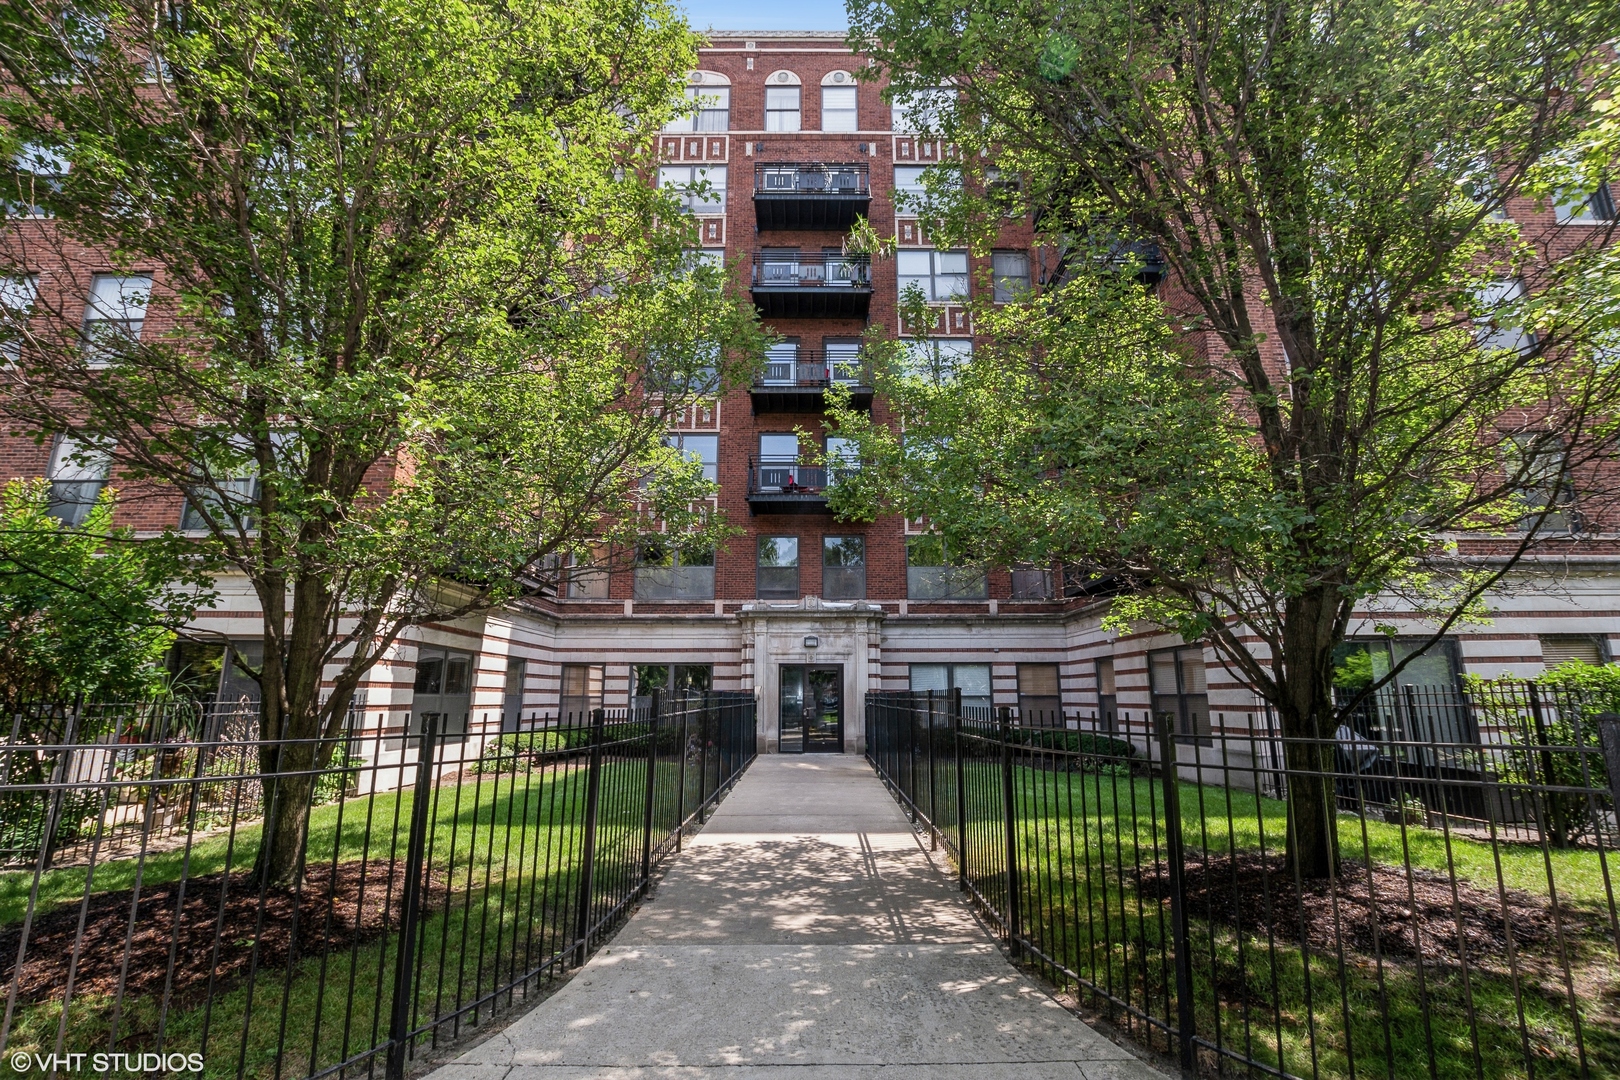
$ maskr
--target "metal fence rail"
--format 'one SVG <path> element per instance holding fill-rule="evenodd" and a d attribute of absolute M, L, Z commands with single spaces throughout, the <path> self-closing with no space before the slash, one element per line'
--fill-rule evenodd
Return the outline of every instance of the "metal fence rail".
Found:
<path fill-rule="evenodd" d="M 752 695 L 704 692 L 620 712 L 596 710 L 586 722 L 507 733 L 442 734 L 430 713 L 413 726 L 345 735 L 322 768 L 295 773 L 265 767 L 309 752 L 310 743 L 235 739 L 169 707 L 63 707 L 23 716 L 0 747 L 0 830 L 13 871 L 0 871 L 0 1054 L 32 1054 L 28 1073 L 62 1072 L 69 1055 L 101 1052 L 195 1056 L 209 1077 L 402 1076 L 416 1053 L 476 1029 L 545 980 L 583 962 L 644 892 L 654 868 L 726 792 L 756 755 L 756 715 Z M 259 871 L 266 791 L 288 776 L 313 778 L 301 871 L 279 880 Z"/>
<path fill-rule="evenodd" d="M 897 800 L 955 863 L 962 887 L 1017 955 L 1106 1014 L 1140 1042 L 1178 1056 L 1187 1073 L 1281 1077 L 1592 1077 L 1620 1075 L 1620 1028 L 1612 996 L 1620 980 L 1620 924 L 1613 873 L 1620 722 L 1578 691 L 1497 684 L 1472 691 L 1398 692 L 1401 725 L 1375 730 L 1358 720 L 1323 740 L 1283 739 L 1272 731 L 1217 728 L 1207 737 L 1177 739 L 1173 715 L 1159 715 L 1154 731 L 1117 734 L 1022 724 L 1015 710 L 962 709 L 959 696 L 887 692 L 867 695 L 868 757 Z M 1325 790 L 1338 856 L 1327 878 L 1307 878 L 1288 856 L 1290 784 L 1306 788 Z M 1280 763 L 1307 757 L 1318 767 L 1286 771 Z"/>

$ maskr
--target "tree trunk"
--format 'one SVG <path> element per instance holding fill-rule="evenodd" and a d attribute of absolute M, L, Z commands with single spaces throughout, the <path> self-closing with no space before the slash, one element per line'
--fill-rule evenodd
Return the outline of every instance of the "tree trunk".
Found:
<path fill-rule="evenodd" d="M 260 766 L 264 784 L 265 822 L 254 874 L 261 886 L 284 887 L 295 883 L 303 874 L 310 809 L 319 771 L 327 766 L 337 742 L 324 738 L 320 697 L 324 655 L 329 641 L 328 618 L 332 597 L 325 583 L 312 575 L 298 579 L 294 584 L 290 618 L 286 618 L 284 635 L 275 633 L 275 621 L 284 618 L 277 604 L 266 604 L 265 658 L 262 685 Z"/>
<path fill-rule="evenodd" d="M 1289 871 L 1307 880 L 1337 876 L 1339 865 L 1334 769 L 1332 659 L 1334 650 L 1343 635 L 1347 609 L 1335 588 L 1319 588 L 1287 601 L 1283 626 L 1283 654 L 1279 670 L 1277 706 L 1284 738 L 1284 765 L 1287 775 L 1287 862 Z"/>
<path fill-rule="evenodd" d="M 300 744 L 295 749 L 299 752 L 283 757 L 281 771 L 264 776 L 265 816 L 261 844 L 255 866 L 254 879 L 260 886 L 287 887 L 295 884 L 303 875 L 309 816 L 316 777 L 312 769 L 313 755 L 302 752 L 313 747 Z M 311 758 L 295 762 L 294 758 Z"/>

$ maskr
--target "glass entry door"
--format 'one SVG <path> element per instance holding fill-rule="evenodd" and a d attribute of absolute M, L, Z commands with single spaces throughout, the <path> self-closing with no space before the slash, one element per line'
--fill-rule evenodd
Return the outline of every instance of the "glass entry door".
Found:
<path fill-rule="evenodd" d="M 780 698 L 779 751 L 785 753 L 816 752 L 842 753 L 842 665 L 817 666 L 782 665 L 780 672 Z"/>

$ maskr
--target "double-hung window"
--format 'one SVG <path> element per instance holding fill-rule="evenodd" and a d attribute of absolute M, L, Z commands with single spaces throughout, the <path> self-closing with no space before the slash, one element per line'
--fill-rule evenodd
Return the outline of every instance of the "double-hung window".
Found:
<path fill-rule="evenodd" d="M 214 481 L 211 485 L 196 485 L 189 489 L 181 520 L 181 529 L 187 531 L 207 531 L 208 517 L 212 516 L 224 531 L 233 529 L 233 517 L 244 530 L 254 529 L 254 511 L 261 495 L 261 483 L 256 470 L 251 464 L 244 467 L 243 474 L 233 478 Z"/>
<path fill-rule="evenodd" d="M 972 340 L 964 338 L 935 338 L 923 340 L 914 340 L 904 343 L 910 373 L 937 381 L 953 379 L 972 358 Z"/>
<path fill-rule="evenodd" d="M 1021 720 L 1025 725 L 1050 726 L 1062 726 L 1059 666 L 1054 663 L 1021 663 L 1016 666 Z"/>
<path fill-rule="evenodd" d="M 857 92 L 855 86 L 823 86 L 822 91 L 822 106 L 821 129 L 825 132 L 852 132 L 858 130 L 857 103 Z"/>
<path fill-rule="evenodd" d="M 665 445 L 680 450 L 689 459 L 701 464 L 703 478 L 712 482 L 718 482 L 718 435 L 706 434 L 670 433 L 664 439 Z"/>
<path fill-rule="evenodd" d="M 27 321 L 31 314 L 37 291 L 37 277 L 33 275 L 0 277 L 0 362 L 15 364 L 20 360 L 22 339 Z"/>
<path fill-rule="evenodd" d="M 1555 219 L 1560 224 L 1606 224 L 1616 220 L 1616 209 L 1613 190 L 1608 182 L 1599 182 L 1594 191 L 1572 190 L 1558 192 L 1554 199 Z"/>
<path fill-rule="evenodd" d="M 729 130 L 730 87 L 701 86 L 685 88 L 684 95 L 690 109 L 696 109 L 673 120 L 664 130 L 669 133 L 706 132 L 724 132 Z"/>
<path fill-rule="evenodd" d="M 1177 738 L 1183 740 L 1207 738 L 1211 733 L 1204 650 L 1200 645 L 1152 652 L 1149 656 L 1149 670 L 1153 712 L 1157 716 L 1168 713 Z"/>
<path fill-rule="evenodd" d="M 964 250 L 933 251 L 903 249 L 896 252 L 896 259 L 899 289 L 903 293 L 909 288 L 919 289 L 927 301 L 934 302 L 960 301 L 968 296 L 968 253 Z"/>
<path fill-rule="evenodd" d="M 83 320 L 83 336 L 87 361 L 93 365 L 104 364 L 139 340 L 146 316 L 152 288 L 152 278 L 144 275 L 126 276 L 99 274 L 94 276 Z"/>
<path fill-rule="evenodd" d="M 909 668 L 910 689 L 914 692 L 933 691 L 941 695 L 960 689 L 962 707 L 987 710 L 992 706 L 991 669 L 989 664 L 911 664 Z"/>
<path fill-rule="evenodd" d="M 801 126 L 800 87 L 796 86 L 766 87 L 765 98 L 765 131 L 772 133 L 798 132 Z"/>
<path fill-rule="evenodd" d="M 955 91 L 948 87 L 936 87 L 894 94 L 891 111 L 891 123 L 894 131 L 930 134 L 937 134 L 941 126 L 941 116 L 951 105 L 955 98 Z"/>
<path fill-rule="evenodd" d="M 705 165 L 701 166 L 662 166 L 659 170 L 659 188 L 672 188 L 682 208 L 694 214 L 719 214 L 725 211 L 727 184 L 727 167 L 722 165 Z"/>
<path fill-rule="evenodd" d="M 822 595 L 825 599 L 840 600 L 864 599 L 866 595 L 866 557 L 864 537 L 859 535 L 845 536 L 824 536 L 822 542 Z"/>
<path fill-rule="evenodd" d="M 80 525 L 94 506 L 109 475 L 110 461 L 105 450 L 85 445 L 63 434 L 55 439 L 48 468 L 50 487 L 47 513 L 70 527 Z"/>
<path fill-rule="evenodd" d="M 757 596 L 762 599 L 799 599 L 799 541 L 797 536 L 762 536 L 757 537 Z"/>
<path fill-rule="evenodd" d="M 69 161 L 60 153 L 35 143 L 26 143 L 14 155 L 18 186 L 15 192 L 0 192 L 10 214 L 17 217 L 49 217 L 51 212 L 43 205 L 44 199 L 59 192 L 70 169 Z"/>
<path fill-rule="evenodd" d="M 1021 299 L 1030 289 L 1029 257 L 1027 252 L 1015 251 L 1000 251 L 992 253 L 992 266 L 994 281 L 994 303 L 1008 303 Z"/>
<path fill-rule="evenodd" d="M 1524 287 L 1519 280 L 1503 280 L 1487 284 L 1478 291 L 1479 314 L 1476 318 L 1476 336 L 1481 348 L 1488 350 L 1507 349 L 1522 353 L 1535 347 L 1536 341 L 1534 334 L 1523 326 L 1522 312 L 1515 310 L 1525 297 Z"/>
<path fill-rule="evenodd" d="M 906 211 L 916 211 L 926 203 L 928 195 L 928 184 L 932 184 L 936 192 L 947 193 L 959 189 L 962 183 L 960 170 L 952 166 L 896 165 L 895 170 L 895 190 L 897 208 Z M 926 182 L 924 176 L 930 177 Z"/>

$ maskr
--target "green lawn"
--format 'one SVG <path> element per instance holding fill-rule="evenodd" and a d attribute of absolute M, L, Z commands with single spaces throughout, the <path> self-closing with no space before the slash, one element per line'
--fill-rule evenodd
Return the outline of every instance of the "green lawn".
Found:
<path fill-rule="evenodd" d="M 586 771 L 575 765 L 541 773 L 467 775 L 436 788 L 427 842 L 433 893 L 425 914 L 415 1023 L 423 1024 L 510 981 L 567 946 L 575 931 Z M 249 1076 L 270 1076 L 282 1047 L 281 1076 L 298 1076 L 361 1052 L 386 1036 L 398 939 L 390 933 L 305 958 L 288 971 L 260 969 L 255 976 L 173 1008 L 161 1019 L 161 995 L 126 995 L 119 1012 L 120 1050 L 154 1050 L 161 1025 L 166 1052 L 202 1051 L 208 1076 L 232 1076 L 243 1059 Z M 312 811 L 308 849 L 310 864 L 403 861 L 415 794 L 409 791 L 355 798 Z M 646 774 L 642 761 L 607 763 L 601 781 L 595 901 L 599 911 L 625 891 L 639 870 Z M 192 880 L 230 868 L 245 875 L 257 854 L 259 826 L 239 827 L 228 855 L 225 836 L 209 837 L 192 846 L 186 873 Z M 66 1025 L 65 1050 L 106 1050 L 115 1003 L 106 995 L 76 995 Z M 61 1020 L 59 1002 L 19 1005 L 8 1048 L 50 1052 Z M 40 883 L 40 911 L 79 903 L 87 888 L 84 868 L 53 870 Z M 659 761 L 654 831 L 662 836 L 675 822 L 678 761 Z M 23 918 L 32 874 L 0 874 L 0 925 L 13 925 Z M 141 871 L 143 889 L 178 880 L 187 855 L 177 850 L 148 857 Z M 95 893 L 128 890 L 136 879 L 133 859 L 98 866 L 89 887 Z M 696 803 L 696 768 L 688 768 L 687 813 Z M 462 1029 L 490 1015 L 487 1005 L 461 1020 Z M 440 1037 L 457 1033 L 447 1024 Z"/>
<path fill-rule="evenodd" d="M 1439 1079 L 1527 1076 L 1526 1045 L 1537 1077 L 1579 1076 L 1575 1015 L 1551 934 L 1516 949 L 1521 976 L 1516 987 L 1504 955 L 1471 956 L 1468 968 L 1425 947 L 1425 964 L 1387 948 L 1381 964 L 1365 939 L 1338 950 L 1311 939 L 1302 947 L 1297 922 L 1267 923 L 1256 895 L 1211 919 L 1199 902 L 1221 902 L 1234 856 L 1281 855 L 1285 830 L 1284 803 L 1240 791 L 1183 783 L 1178 786 L 1190 879 L 1209 866 L 1211 883 L 1201 899 L 1193 881 L 1189 911 L 1197 1033 L 1299 1076 L 1350 1077 L 1349 1050 L 1353 1050 L 1356 1076 L 1427 1077 L 1431 1046 Z M 1064 965 L 1158 1018 L 1176 1018 L 1173 973 L 1165 961 L 1170 915 L 1164 889 L 1151 884 L 1165 846 L 1161 780 L 1021 769 L 1017 770 L 1025 896 L 1024 929 Z M 1378 868 L 1383 899 L 1398 901 L 1406 864 L 1420 871 L 1413 880 L 1446 891 L 1454 874 L 1464 901 L 1497 912 L 1499 889 L 1507 889 L 1519 911 L 1548 911 L 1548 861 L 1536 845 L 1489 843 L 1431 829 L 1340 817 L 1340 844 L 1346 863 Z M 1620 980 L 1602 867 L 1596 851 L 1551 851 L 1552 874 L 1561 904 L 1576 910 L 1565 921 L 1565 946 L 1572 963 L 1585 1058 L 1592 1075 L 1620 1075 L 1620 1020 L 1615 1009 Z M 1350 920 L 1352 905 L 1337 907 L 1324 889 L 1321 918 Z M 1286 877 L 1271 897 L 1275 912 L 1298 901 Z M 994 874 L 981 886 L 992 898 L 1005 890 Z M 992 783 L 993 766 L 968 783 Z"/>

